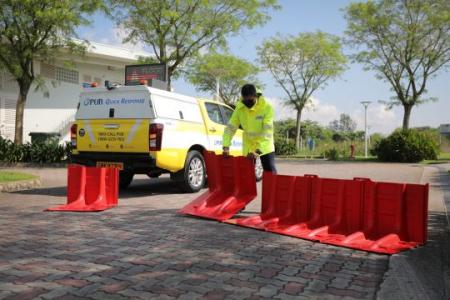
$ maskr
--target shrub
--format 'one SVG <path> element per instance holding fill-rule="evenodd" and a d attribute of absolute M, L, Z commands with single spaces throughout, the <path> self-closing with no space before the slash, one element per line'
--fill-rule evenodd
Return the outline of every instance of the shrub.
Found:
<path fill-rule="evenodd" d="M 378 157 L 378 160 L 390 162 L 419 162 L 426 159 L 437 159 L 439 149 L 437 144 L 434 139 L 427 134 L 416 130 L 400 130 L 394 132 L 389 136 L 377 142 L 371 152 Z"/>
<path fill-rule="evenodd" d="M 275 142 L 275 151 L 276 155 L 293 155 L 297 154 L 297 149 L 295 144 L 284 141 L 280 139 L 276 139 Z"/>
<path fill-rule="evenodd" d="M 0 136 L 0 161 L 11 163 L 21 162 L 44 163 L 54 163 L 63 161 L 70 157 L 70 144 L 61 145 L 54 141 L 42 143 L 33 143 L 35 144 L 28 143 L 21 145 L 15 145 L 12 141 L 4 139 Z"/>
<path fill-rule="evenodd" d="M 333 148 L 326 150 L 323 154 L 323 156 L 329 160 L 335 161 L 339 160 L 339 151 L 335 148 L 333 146 Z"/>

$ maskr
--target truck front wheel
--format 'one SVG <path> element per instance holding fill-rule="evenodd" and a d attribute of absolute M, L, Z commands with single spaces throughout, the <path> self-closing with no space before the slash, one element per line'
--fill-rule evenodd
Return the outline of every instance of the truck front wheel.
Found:
<path fill-rule="evenodd" d="M 202 154 L 195 150 L 189 151 L 187 156 L 184 170 L 181 171 L 175 174 L 175 180 L 179 179 L 182 189 L 187 192 L 193 193 L 197 192 L 203 188 L 205 184 L 206 180 L 206 176 L 205 163 Z"/>

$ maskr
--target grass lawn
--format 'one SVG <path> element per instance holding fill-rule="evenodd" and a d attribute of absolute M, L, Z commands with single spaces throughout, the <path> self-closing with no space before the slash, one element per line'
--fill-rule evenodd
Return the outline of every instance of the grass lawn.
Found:
<path fill-rule="evenodd" d="M 290 160 L 305 160 L 318 159 L 322 159 L 326 160 L 323 156 L 319 155 L 309 155 L 307 156 L 303 155 L 299 155 L 287 156 L 279 155 L 281 156 L 277 156 L 277 158 Z M 336 161 L 356 162 L 378 162 L 377 158 L 373 156 L 368 156 L 370 157 L 366 158 L 363 156 L 357 156 L 353 159 L 351 159 L 347 157 L 341 157 Z"/>
<path fill-rule="evenodd" d="M 440 153 L 437 160 L 427 160 L 423 161 L 423 163 L 428 164 L 434 164 L 445 163 L 450 162 L 450 153 L 444 152 L 445 153 Z"/>
<path fill-rule="evenodd" d="M 449 160 L 450 162 L 450 153 L 440 153 L 439 158 L 439 160 Z"/>
<path fill-rule="evenodd" d="M 5 171 L 0 171 L 0 183 L 7 182 L 18 181 L 23 180 L 27 180 L 37 178 L 37 176 L 29 174 L 17 172 Z"/>

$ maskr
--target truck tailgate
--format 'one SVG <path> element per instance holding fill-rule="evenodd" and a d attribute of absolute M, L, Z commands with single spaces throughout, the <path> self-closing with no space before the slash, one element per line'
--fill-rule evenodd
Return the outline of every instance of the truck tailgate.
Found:
<path fill-rule="evenodd" d="M 98 120 L 77 120 L 77 151 L 108 152 L 121 152 L 144 153 L 149 151 L 149 119 L 103 119 Z"/>

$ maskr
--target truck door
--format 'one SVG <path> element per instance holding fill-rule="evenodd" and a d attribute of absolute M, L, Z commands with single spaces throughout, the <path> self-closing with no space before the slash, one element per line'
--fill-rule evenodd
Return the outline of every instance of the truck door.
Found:
<path fill-rule="evenodd" d="M 242 155 L 242 130 L 238 129 L 235 134 L 232 140 L 230 148 L 230 153 L 233 155 Z M 225 125 L 228 124 L 229 120 L 230 119 L 233 112 L 233 111 L 230 107 L 223 105 L 219 105 L 220 109 L 221 109 L 224 122 Z"/>
<path fill-rule="evenodd" d="M 204 107 L 206 111 L 207 116 L 205 118 L 205 123 L 209 140 L 209 144 L 210 148 L 209 150 L 215 151 L 217 153 L 221 153 L 222 147 L 222 136 L 225 129 L 225 122 L 222 115 L 221 109 L 217 103 L 208 102 L 204 102 Z"/>
<path fill-rule="evenodd" d="M 204 109 L 206 113 L 205 119 L 205 123 L 208 135 L 210 148 L 208 149 L 214 151 L 217 153 L 222 153 L 222 140 L 223 134 L 229 119 L 233 111 L 232 109 L 224 105 L 219 104 L 212 102 L 204 102 Z M 230 151 L 234 155 L 241 155 L 242 149 L 242 131 L 238 130 L 233 138 Z"/>

